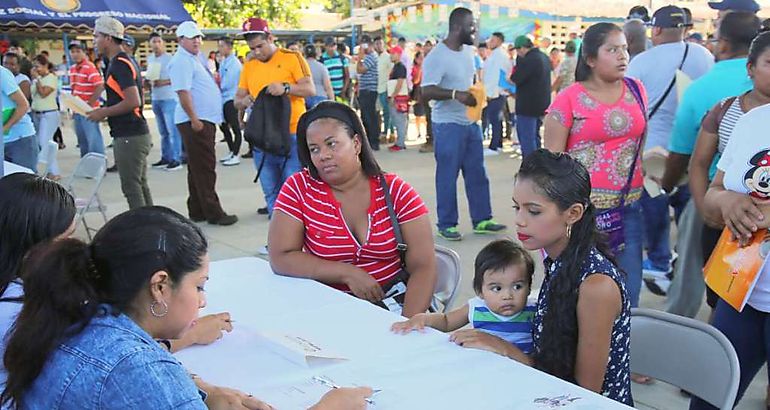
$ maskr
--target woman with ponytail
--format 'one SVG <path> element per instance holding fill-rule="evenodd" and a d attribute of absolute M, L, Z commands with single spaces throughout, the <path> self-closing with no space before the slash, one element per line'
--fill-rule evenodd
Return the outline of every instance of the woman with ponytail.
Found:
<path fill-rule="evenodd" d="M 598 23 L 591 26 L 585 33 L 579 54 L 574 84 L 561 91 L 549 108 L 545 123 L 544 145 L 552 152 L 567 152 L 589 170 L 592 185 L 591 200 L 601 218 L 614 234 L 609 237 L 613 252 L 621 269 L 625 275 L 631 306 L 637 306 L 642 282 L 642 251 L 643 229 L 640 199 L 643 186 L 641 159 L 646 126 L 647 96 L 640 81 L 624 77 L 629 62 L 628 47 L 622 29 L 611 23 Z"/>
<path fill-rule="evenodd" d="M 145 207 L 126 212 L 109 221 L 95 236 L 91 245 L 75 239 L 62 239 L 34 248 L 23 264 L 24 303 L 10 336 L 4 357 L 8 378 L 0 400 L 0 406 L 21 409 L 207 409 L 267 409 L 271 407 L 243 393 L 209 385 L 185 371 L 181 364 L 153 339 L 178 339 L 193 325 L 199 309 L 205 306 L 204 286 L 208 278 L 207 242 L 199 228 L 190 221 L 172 210 L 160 207 Z M 371 391 L 364 389 L 338 389 L 323 398 L 318 408 L 351 408 L 350 403 L 365 405 L 364 396 Z"/>
<path fill-rule="evenodd" d="M 591 190 L 590 176 L 586 168 L 568 155 L 553 153 L 541 148 L 524 159 L 516 179 L 513 195 L 518 237 L 527 250 L 545 249 L 549 257 L 545 260 L 546 275 L 540 291 L 533 327 L 534 353 L 528 357 L 511 344 L 490 342 L 490 349 L 617 401 L 632 406 L 629 361 L 630 331 L 630 301 L 623 278 L 616 267 L 608 250 L 601 240 L 594 221 L 596 209 L 590 200 Z"/>
<path fill-rule="evenodd" d="M 4 349 L 5 335 L 11 327 L 22 306 L 23 293 L 22 282 L 20 278 L 20 267 L 25 256 L 32 247 L 40 243 L 68 237 L 74 232 L 75 201 L 60 184 L 31 174 L 17 173 L 0 178 L 0 354 Z M 0 366 L 0 385 L 5 383 L 6 375 L 4 367 Z"/>

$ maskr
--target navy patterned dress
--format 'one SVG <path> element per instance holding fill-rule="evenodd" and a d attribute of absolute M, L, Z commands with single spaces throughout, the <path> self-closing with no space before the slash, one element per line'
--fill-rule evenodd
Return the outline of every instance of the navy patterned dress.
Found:
<path fill-rule="evenodd" d="M 621 291 L 621 299 L 622 308 L 620 314 L 613 324 L 609 357 L 601 394 L 608 398 L 633 407 L 633 401 L 631 392 L 630 369 L 629 365 L 630 357 L 630 303 L 627 293 L 624 279 L 614 265 L 594 247 L 581 267 L 581 283 L 591 274 L 604 274 L 612 278 L 617 284 Z M 561 260 L 545 259 L 546 275 L 538 297 L 537 309 L 533 323 L 533 338 L 535 351 L 540 351 L 540 338 L 543 327 L 543 319 L 548 309 L 549 301 L 547 297 L 551 282 L 561 265 Z"/>

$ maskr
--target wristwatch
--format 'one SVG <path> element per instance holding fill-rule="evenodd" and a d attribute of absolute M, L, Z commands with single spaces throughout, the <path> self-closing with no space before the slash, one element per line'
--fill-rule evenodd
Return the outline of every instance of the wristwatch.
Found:
<path fill-rule="evenodd" d="M 290 84 L 286 82 L 284 84 L 283 82 L 284 90 L 284 95 L 288 95 L 290 91 Z"/>

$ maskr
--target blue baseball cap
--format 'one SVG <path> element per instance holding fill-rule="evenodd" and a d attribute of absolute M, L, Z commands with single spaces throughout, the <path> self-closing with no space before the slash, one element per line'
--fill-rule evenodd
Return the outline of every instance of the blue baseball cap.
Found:
<path fill-rule="evenodd" d="M 134 37 L 130 35 L 126 34 L 123 38 L 123 42 L 128 46 L 132 48 L 135 48 L 136 46 L 136 42 Z"/>
<path fill-rule="evenodd" d="M 746 11 L 754 13 L 758 12 L 760 8 L 759 4 L 754 0 L 724 0 L 720 2 L 708 2 L 709 7 L 713 9 L 722 11 L 726 10 L 737 11 Z"/>
<path fill-rule="evenodd" d="M 654 27 L 667 28 L 676 28 L 685 27 L 687 19 L 684 12 L 681 8 L 671 5 L 660 8 L 655 12 L 649 24 Z"/>

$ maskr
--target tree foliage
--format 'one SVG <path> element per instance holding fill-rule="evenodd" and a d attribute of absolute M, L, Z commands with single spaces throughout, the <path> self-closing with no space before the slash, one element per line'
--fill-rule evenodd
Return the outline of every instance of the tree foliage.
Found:
<path fill-rule="evenodd" d="M 341 14 L 344 16 L 350 16 L 350 0 L 326 0 L 325 8 L 328 11 Z M 393 2 L 394 1 L 382 0 L 354 0 L 357 7 L 372 9 L 381 7 Z"/>
<path fill-rule="evenodd" d="M 307 6 L 313 0 L 183 0 L 184 6 L 194 19 L 203 27 L 211 28 L 215 27 L 219 28 L 240 27 L 244 20 L 253 16 L 264 18 L 274 26 L 279 25 L 291 27 L 296 27 L 299 11 Z"/>

